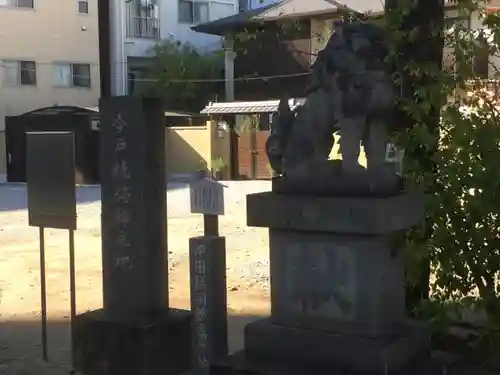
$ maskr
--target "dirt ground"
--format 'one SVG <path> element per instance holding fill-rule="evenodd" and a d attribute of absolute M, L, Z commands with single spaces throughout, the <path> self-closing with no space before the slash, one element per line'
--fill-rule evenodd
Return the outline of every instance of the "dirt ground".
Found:
<path fill-rule="evenodd" d="M 68 235 L 66 231 L 46 230 L 47 293 L 49 324 L 49 346 L 50 366 L 40 367 L 40 294 L 38 229 L 29 227 L 26 206 L 26 191 L 23 185 L 0 185 L 0 375 L 57 374 L 70 365 L 70 351 L 68 321 L 69 310 L 68 245 Z M 246 226 L 245 196 L 249 193 L 269 190 L 271 185 L 267 182 L 228 182 L 225 191 L 225 215 L 219 219 L 221 235 L 226 236 L 227 272 L 230 343 L 231 350 L 238 350 L 242 345 L 242 332 L 246 322 L 268 313 L 269 307 L 268 297 L 269 275 L 267 230 L 258 228 L 250 228 Z M 79 313 L 100 308 L 102 301 L 100 218 L 100 187 L 79 187 L 78 192 L 78 230 L 75 235 L 77 282 L 77 309 Z M 170 306 L 189 309 L 188 239 L 202 234 L 202 216 L 189 214 L 189 196 L 187 186 L 179 184 L 169 186 L 167 196 Z"/>

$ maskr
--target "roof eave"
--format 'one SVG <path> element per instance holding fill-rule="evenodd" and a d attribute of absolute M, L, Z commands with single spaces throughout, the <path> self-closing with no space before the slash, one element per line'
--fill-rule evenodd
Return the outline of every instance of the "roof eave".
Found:
<path fill-rule="evenodd" d="M 264 23 L 269 23 L 281 20 L 285 20 L 300 19 L 317 16 L 324 16 L 333 15 L 340 12 L 339 11 L 326 10 L 322 11 L 317 11 L 275 16 L 262 18 L 256 18 L 241 22 L 223 25 L 212 25 L 209 23 L 202 24 L 191 27 L 192 31 L 213 35 L 223 36 L 228 33 L 243 29 L 249 27 L 262 25 Z"/>
<path fill-rule="evenodd" d="M 259 14 L 255 14 L 245 19 L 239 19 L 226 24 L 222 24 L 217 20 L 191 27 L 192 31 L 208 34 L 222 36 L 228 33 L 243 29 L 250 26 L 257 26 L 263 23 L 274 22 L 281 19 L 294 19 L 312 17 L 316 16 L 321 17 L 346 12 L 346 11 L 359 13 L 354 10 L 342 7 L 335 9 L 327 9 L 308 12 L 286 14 L 282 14 L 270 17 L 266 17 L 259 18 Z M 383 16 L 384 12 L 382 9 L 381 11 L 371 12 L 369 17 L 379 17 Z M 452 9 L 457 7 L 457 4 L 448 2 L 444 4 L 446 9 Z M 269 12 L 273 10 L 271 6 L 266 9 L 263 9 L 263 13 Z"/>
<path fill-rule="evenodd" d="M 252 9 L 238 14 L 197 25 L 191 27 L 192 31 L 208 34 L 217 35 L 221 36 L 230 31 L 247 26 L 252 23 L 256 22 L 255 18 L 269 10 L 280 5 L 281 1 L 275 4 L 270 4 L 256 9 Z"/>
<path fill-rule="evenodd" d="M 252 10 L 242 13 L 240 18 L 224 23 L 220 19 L 197 25 L 190 27 L 193 31 L 207 34 L 223 36 L 224 34 L 251 26 L 257 26 L 263 23 L 274 22 L 278 20 L 284 20 L 304 18 L 318 16 L 332 15 L 342 11 L 338 9 L 328 9 L 316 10 L 308 12 L 281 14 L 273 16 L 266 16 L 266 13 L 274 12 L 274 8 L 277 8 L 283 4 L 280 2 L 269 5 L 256 10 Z M 248 13 L 248 17 L 245 17 L 244 13 Z"/>
<path fill-rule="evenodd" d="M 229 33 L 239 31 L 244 29 L 250 26 L 257 26 L 262 23 L 257 20 L 249 20 L 245 22 L 238 22 L 226 24 L 224 25 L 212 24 L 212 22 L 196 25 L 191 27 L 192 30 L 196 32 L 212 35 L 223 36 Z"/>

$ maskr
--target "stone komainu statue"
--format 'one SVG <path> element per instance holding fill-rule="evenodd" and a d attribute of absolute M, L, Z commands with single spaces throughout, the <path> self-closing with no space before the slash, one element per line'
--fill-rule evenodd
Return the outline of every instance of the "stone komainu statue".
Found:
<path fill-rule="evenodd" d="M 313 65 L 305 103 L 297 111 L 291 111 L 287 100 L 283 99 L 273 120 L 271 133 L 267 143 L 267 151 L 271 167 L 279 174 L 285 176 L 306 177 L 312 173 L 312 165 L 321 168 L 327 160 L 334 142 L 333 134 L 337 131 L 340 136 L 341 169 L 343 173 L 357 172 L 361 169 L 358 163 L 361 141 L 365 148 L 368 171 L 381 171 L 385 165 L 385 159 L 387 132 L 394 110 L 396 96 L 391 75 L 386 68 L 385 59 L 388 53 L 386 46 L 385 29 L 373 24 L 360 22 L 345 23 L 335 22 L 332 34 L 324 48 L 318 55 Z"/>

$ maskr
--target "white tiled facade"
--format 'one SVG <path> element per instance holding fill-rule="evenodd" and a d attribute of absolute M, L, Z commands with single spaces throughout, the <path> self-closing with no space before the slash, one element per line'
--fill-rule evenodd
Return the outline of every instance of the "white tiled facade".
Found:
<path fill-rule="evenodd" d="M 148 57 L 151 50 L 157 42 L 169 38 L 191 44 L 203 52 L 208 52 L 220 48 L 221 44 L 221 38 L 216 36 L 193 32 L 190 28 L 196 24 L 203 23 L 235 14 L 239 12 L 239 0 L 131 0 L 127 3 L 123 0 L 111 0 L 112 9 L 112 38 L 113 94 L 123 94 L 127 92 L 128 71 L 133 68 L 133 61 L 142 58 Z"/>

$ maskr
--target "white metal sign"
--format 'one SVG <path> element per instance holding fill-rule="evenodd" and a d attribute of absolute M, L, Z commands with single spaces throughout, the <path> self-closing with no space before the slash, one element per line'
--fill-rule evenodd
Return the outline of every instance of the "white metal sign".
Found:
<path fill-rule="evenodd" d="M 205 179 L 198 180 L 190 184 L 190 199 L 191 213 L 194 213 L 210 215 L 224 215 L 224 186 L 218 182 L 210 179 L 204 178 Z"/>

